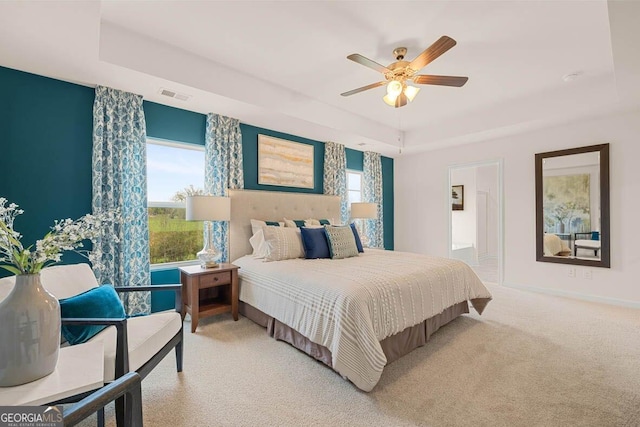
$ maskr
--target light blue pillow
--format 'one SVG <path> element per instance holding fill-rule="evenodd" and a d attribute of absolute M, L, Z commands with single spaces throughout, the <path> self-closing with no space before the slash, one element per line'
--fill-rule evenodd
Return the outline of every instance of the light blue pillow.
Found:
<path fill-rule="evenodd" d="M 330 254 L 332 259 L 339 259 L 358 256 L 358 251 L 354 234 L 350 226 L 325 226 L 325 231 L 329 245 Z"/>
<path fill-rule="evenodd" d="M 90 318 L 113 319 L 121 319 L 126 317 L 125 311 L 122 303 L 117 293 L 111 285 L 104 285 L 89 290 L 83 293 L 64 299 L 59 300 L 62 318 Z M 83 343 L 87 341 L 107 327 L 106 325 L 66 325 L 62 324 L 61 331 L 64 338 L 72 345 Z"/>

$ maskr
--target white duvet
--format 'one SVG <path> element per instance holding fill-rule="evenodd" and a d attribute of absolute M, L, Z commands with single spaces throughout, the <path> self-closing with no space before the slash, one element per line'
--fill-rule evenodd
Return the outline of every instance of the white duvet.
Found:
<path fill-rule="evenodd" d="M 296 259 L 272 262 L 264 262 L 249 255 L 233 262 L 240 267 L 240 299 L 296 330 L 315 343 L 323 345 L 331 351 L 333 369 L 365 391 L 370 391 L 378 382 L 387 360 L 379 342 L 384 339 L 437 314 L 460 302 L 470 299 L 479 314 L 492 296 L 470 267 L 460 261 L 402 252 L 369 249 L 357 257 L 338 260 L 324 259 Z"/>

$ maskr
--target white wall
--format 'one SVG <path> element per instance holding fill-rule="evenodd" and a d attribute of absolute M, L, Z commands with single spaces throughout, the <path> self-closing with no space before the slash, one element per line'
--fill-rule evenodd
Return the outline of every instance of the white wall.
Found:
<path fill-rule="evenodd" d="M 448 187 L 448 165 L 504 158 L 505 255 L 504 281 L 507 285 L 542 288 L 555 293 L 587 297 L 640 306 L 640 227 L 637 222 L 640 206 L 640 110 L 599 119 L 593 119 L 486 142 L 397 157 L 395 161 L 395 250 L 423 253 L 446 257 L 448 253 L 448 222 L 450 191 Z M 534 153 L 598 144 L 610 142 L 611 234 L 611 269 L 575 266 L 578 273 L 575 278 L 567 277 L 568 265 L 537 262 L 535 258 L 535 184 Z M 592 269 L 592 279 L 584 279 L 583 272 Z"/>
<path fill-rule="evenodd" d="M 482 191 L 487 193 L 487 221 L 486 225 L 487 247 L 487 252 L 486 256 L 491 257 L 498 257 L 498 251 L 499 222 L 498 187 L 498 165 L 489 165 L 477 167 L 476 176 L 476 183 L 477 191 Z M 481 227 L 478 225 L 479 233 Z"/>

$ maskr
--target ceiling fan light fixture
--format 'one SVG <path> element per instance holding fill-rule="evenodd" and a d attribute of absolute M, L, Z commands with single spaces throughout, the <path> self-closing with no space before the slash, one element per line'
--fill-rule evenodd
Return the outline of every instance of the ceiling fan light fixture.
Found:
<path fill-rule="evenodd" d="M 388 94 L 384 96 L 383 99 L 386 104 L 390 106 L 395 107 L 397 96 L 392 96 Z"/>
<path fill-rule="evenodd" d="M 412 86 L 407 85 L 405 89 L 404 88 L 404 93 L 407 97 L 409 101 L 412 101 L 420 90 L 420 88 Z"/>
<path fill-rule="evenodd" d="M 387 94 L 395 99 L 402 91 L 403 87 L 402 83 L 396 80 L 393 80 L 388 83 L 387 88 Z"/>

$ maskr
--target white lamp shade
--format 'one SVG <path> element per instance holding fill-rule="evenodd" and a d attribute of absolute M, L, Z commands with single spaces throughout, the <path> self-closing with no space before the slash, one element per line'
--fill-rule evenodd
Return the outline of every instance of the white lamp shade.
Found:
<path fill-rule="evenodd" d="M 388 105 L 394 107 L 396 102 L 397 96 L 392 96 L 388 94 L 383 97 L 383 101 Z"/>
<path fill-rule="evenodd" d="M 188 196 L 186 200 L 186 220 L 193 221 L 230 221 L 230 198 L 218 196 Z"/>
<path fill-rule="evenodd" d="M 377 218 L 377 204 L 373 203 L 351 203 L 351 218 L 355 218 L 372 219 Z"/>
<path fill-rule="evenodd" d="M 407 97 L 409 101 L 413 101 L 413 100 L 417 94 L 419 92 L 420 88 L 412 86 L 406 85 L 408 86 L 404 89 L 404 93 Z"/>

